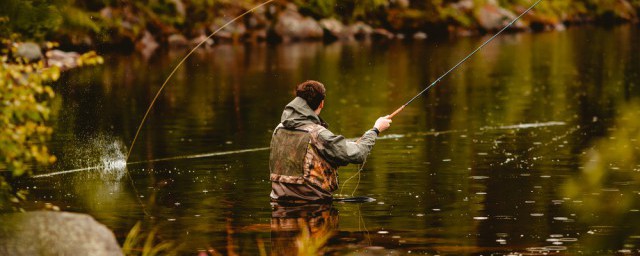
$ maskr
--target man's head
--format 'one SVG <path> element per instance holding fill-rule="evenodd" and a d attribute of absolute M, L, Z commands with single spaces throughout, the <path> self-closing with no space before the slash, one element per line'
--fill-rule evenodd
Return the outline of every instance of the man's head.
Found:
<path fill-rule="evenodd" d="M 308 80 L 296 86 L 296 96 L 297 96 L 305 100 L 311 109 L 315 111 L 319 115 L 319 111 L 323 108 L 324 104 L 324 100 L 326 93 L 325 87 L 322 83 L 312 80 Z"/>

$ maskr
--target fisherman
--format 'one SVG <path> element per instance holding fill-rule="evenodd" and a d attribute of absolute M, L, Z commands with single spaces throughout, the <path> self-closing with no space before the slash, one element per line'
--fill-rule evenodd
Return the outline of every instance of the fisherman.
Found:
<path fill-rule="evenodd" d="M 387 129 L 392 121 L 388 116 L 378 118 L 372 129 L 365 132 L 357 142 L 349 141 L 341 135 L 336 135 L 327 129 L 328 125 L 318 116 L 324 107 L 326 92 L 324 85 L 318 81 L 308 80 L 296 86 L 296 98 L 286 105 L 281 118 L 281 122 L 274 131 L 271 139 L 269 164 L 272 189 L 270 196 L 272 201 L 292 203 L 305 203 L 315 201 L 332 201 L 332 194 L 338 187 L 338 177 L 337 168 L 351 163 L 362 164 L 371 150 L 379 133 Z"/>

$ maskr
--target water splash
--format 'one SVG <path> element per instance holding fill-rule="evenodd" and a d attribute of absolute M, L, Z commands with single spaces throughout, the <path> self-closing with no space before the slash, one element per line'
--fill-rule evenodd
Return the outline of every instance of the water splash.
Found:
<path fill-rule="evenodd" d="M 99 171 L 100 175 L 103 180 L 120 180 L 125 174 L 127 165 L 126 161 L 126 157 L 124 153 L 124 145 L 118 140 L 111 142 L 104 147 L 100 155 L 100 160 L 98 166 L 100 166 Z"/>
<path fill-rule="evenodd" d="M 104 181 L 119 181 L 126 173 L 125 147 L 121 141 L 110 136 L 103 135 L 99 135 L 85 140 L 79 140 L 71 142 L 74 146 L 66 148 L 69 149 L 61 154 L 59 163 L 65 165 L 57 168 L 66 170 L 56 171 L 45 174 L 34 175 L 33 178 L 51 177 L 52 176 L 70 173 L 85 171 L 86 178 L 98 178 Z"/>

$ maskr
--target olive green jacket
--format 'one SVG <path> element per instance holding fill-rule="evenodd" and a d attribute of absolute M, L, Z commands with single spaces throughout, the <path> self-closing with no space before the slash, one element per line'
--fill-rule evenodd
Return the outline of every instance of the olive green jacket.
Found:
<path fill-rule="evenodd" d="M 344 166 L 350 163 L 358 164 L 363 163 L 370 152 L 375 142 L 377 134 L 374 130 L 369 130 L 363 134 L 357 143 L 346 139 L 344 136 L 333 134 L 330 130 L 325 130 L 319 133 L 319 141 L 323 143 L 324 149 L 318 149 L 319 154 L 328 162 L 336 167 L 340 166 Z M 327 128 L 327 124 L 310 108 L 304 99 L 297 97 L 286 105 L 281 118 L 281 122 L 285 128 L 292 129 L 311 123 L 319 124 Z"/>

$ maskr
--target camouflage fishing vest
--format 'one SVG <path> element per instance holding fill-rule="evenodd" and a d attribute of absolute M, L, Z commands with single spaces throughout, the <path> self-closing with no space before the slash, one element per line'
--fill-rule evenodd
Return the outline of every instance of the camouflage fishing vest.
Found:
<path fill-rule="evenodd" d="M 338 187 L 337 168 L 332 166 L 318 154 L 317 150 L 323 148 L 322 143 L 318 141 L 318 137 L 319 133 L 327 129 L 319 125 L 315 124 L 305 125 L 292 130 L 284 128 L 281 123 L 275 130 L 272 137 L 270 148 L 270 181 L 293 184 L 311 184 L 330 192 L 335 191 Z"/>

